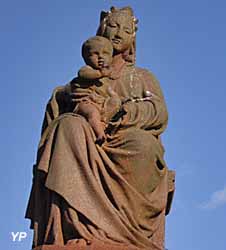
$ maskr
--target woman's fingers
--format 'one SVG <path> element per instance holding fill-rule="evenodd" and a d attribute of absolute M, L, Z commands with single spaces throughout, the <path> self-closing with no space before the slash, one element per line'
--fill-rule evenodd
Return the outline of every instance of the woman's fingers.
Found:
<path fill-rule="evenodd" d="M 119 98 L 118 94 L 109 86 L 107 90 L 108 90 L 108 95 L 109 93 L 110 97 L 114 97 Z"/>

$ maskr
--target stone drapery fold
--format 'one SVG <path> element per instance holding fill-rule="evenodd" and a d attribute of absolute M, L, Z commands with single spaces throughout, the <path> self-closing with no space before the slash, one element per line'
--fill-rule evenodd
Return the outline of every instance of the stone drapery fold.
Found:
<path fill-rule="evenodd" d="M 152 74 L 145 70 L 126 66 L 120 79 L 110 81 L 115 92 L 123 99 L 134 97 L 142 97 L 146 89 L 155 95 L 151 101 L 128 103 L 126 107 L 127 114 L 121 119 L 116 130 L 108 138 L 101 147 L 95 143 L 95 135 L 91 127 L 83 117 L 71 112 L 71 106 L 69 98 L 72 83 L 56 89 L 47 107 L 38 153 L 37 162 L 34 168 L 34 174 L 32 190 L 27 210 L 26 217 L 31 219 L 31 226 L 34 230 L 34 238 L 33 247 L 45 244 L 65 245 L 73 239 L 84 239 L 88 242 L 98 240 L 111 244 L 120 245 L 124 244 L 134 246 L 140 249 L 163 250 L 163 245 L 158 244 L 164 240 L 165 211 L 168 191 L 167 168 L 163 158 L 164 150 L 160 140 L 160 135 L 165 129 L 168 116 L 163 96 L 158 83 Z M 95 86 L 97 93 L 99 88 Z"/>

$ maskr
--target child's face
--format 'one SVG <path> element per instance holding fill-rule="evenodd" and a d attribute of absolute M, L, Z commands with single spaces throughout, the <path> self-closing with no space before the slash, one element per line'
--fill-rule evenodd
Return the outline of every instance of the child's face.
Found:
<path fill-rule="evenodd" d="M 109 46 L 109 44 L 105 43 L 96 42 L 91 45 L 87 54 L 87 61 L 90 66 L 96 69 L 98 69 L 105 68 L 110 66 L 112 62 L 112 47 Z"/>

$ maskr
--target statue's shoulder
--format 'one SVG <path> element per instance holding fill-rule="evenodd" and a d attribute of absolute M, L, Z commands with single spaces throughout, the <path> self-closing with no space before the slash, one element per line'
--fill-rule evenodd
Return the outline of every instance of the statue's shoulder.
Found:
<path fill-rule="evenodd" d="M 142 77 L 151 79 L 153 81 L 157 81 L 157 80 L 154 74 L 149 69 L 138 67 L 134 67 L 136 71 L 136 73 L 140 75 Z"/>
<path fill-rule="evenodd" d="M 163 97 L 163 94 L 160 85 L 159 81 L 157 79 L 153 73 L 149 70 L 145 68 L 135 67 L 136 71 L 136 72 L 138 75 L 142 80 L 142 82 L 144 82 L 147 88 L 155 93 L 159 96 Z"/>
<path fill-rule="evenodd" d="M 62 102 L 69 97 L 67 96 L 70 95 L 71 91 L 71 80 L 70 82 L 64 85 L 61 85 L 54 88 L 50 99 L 49 102 L 53 100 L 53 99 L 57 101 L 58 102 Z"/>

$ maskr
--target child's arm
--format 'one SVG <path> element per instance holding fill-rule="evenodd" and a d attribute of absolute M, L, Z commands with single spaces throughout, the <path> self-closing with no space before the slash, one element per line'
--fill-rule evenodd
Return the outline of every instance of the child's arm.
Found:
<path fill-rule="evenodd" d="M 89 79 L 91 80 L 98 79 L 102 77 L 102 74 L 100 70 L 93 69 L 93 68 L 87 65 L 85 66 L 83 66 L 78 72 L 78 76 L 85 79 Z"/>
<path fill-rule="evenodd" d="M 104 67 L 99 70 L 95 69 L 94 69 L 91 67 L 87 65 L 85 66 L 83 66 L 78 72 L 78 76 L 82 78 L 92 80 L 99 79 L 103 77 L 109 77 L 111 73 L 111 68 L 109 67 Z"/>

